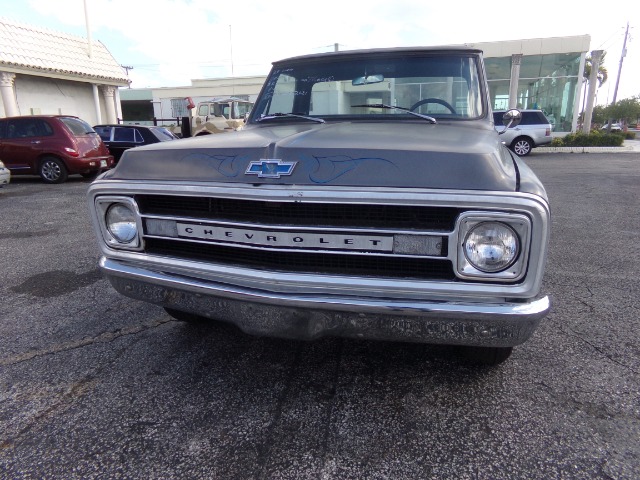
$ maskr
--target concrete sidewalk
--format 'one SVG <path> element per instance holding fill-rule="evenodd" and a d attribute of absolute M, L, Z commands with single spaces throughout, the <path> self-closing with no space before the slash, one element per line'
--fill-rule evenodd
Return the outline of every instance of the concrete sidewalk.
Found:
<path fill-rule="evenodd" d="M 634 140 L 625 140 L 622 146 L 618 147 L 538 147 L 534 149 L 532 153 L 538 152 L 541 153 L 631 153 L 636 152 L 640 153 L 640 140 L 636 139 Z"/>

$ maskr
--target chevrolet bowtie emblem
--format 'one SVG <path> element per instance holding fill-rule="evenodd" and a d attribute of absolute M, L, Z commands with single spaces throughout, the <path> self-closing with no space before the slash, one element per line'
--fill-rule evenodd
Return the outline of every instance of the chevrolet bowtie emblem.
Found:
<path fill-rule="evenodd" d="M 297 162 L 285 162 L 279 159 L 262 159 L 259 161 L 251 161 L 245 173 L 247 175 L 256 175 L 260 178 L 279 178 L 284 175 L 291 175 Z"/>

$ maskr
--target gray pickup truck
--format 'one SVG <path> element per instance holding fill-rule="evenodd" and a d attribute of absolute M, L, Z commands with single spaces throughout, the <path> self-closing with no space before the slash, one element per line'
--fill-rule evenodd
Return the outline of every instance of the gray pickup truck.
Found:
<path fill-rule="evenodd" d="M 328 336 L 455 345 L 468 357 L 485 364 L 498 364 L 510 356 L 513 347 L 527 340 L 550 309 L 549 297 L 540 294 L 549 236 L 550 214 L 546 191 L 531 169 L 502 143 L 494 125 L 481 50 L 464 48 L 399 48 L 306 55 L 275 62 L 243 130 L 129 149 L 115 168 L 99 176 L 89 187 L 88 200 L 102 255 L 99 266 L 117 291 L 129 297 L 163 306 L 170 315 L 183 321 L 201 321 L 205 318 L 231 322 L 249 334 L 311 340 Z M 505 113 L 505 123 L 517 124 L 519 111 Z"/>

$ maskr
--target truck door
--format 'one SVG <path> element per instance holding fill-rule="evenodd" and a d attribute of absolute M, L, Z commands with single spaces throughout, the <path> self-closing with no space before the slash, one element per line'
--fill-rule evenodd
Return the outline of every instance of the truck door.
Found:
<path fill-rule="evenodd" d="M 208 121 L 211 114 L 210 111 L 210 103 L 199 103 L 197 109 L 194 120 L 196 126 L 200 126 Z"/>

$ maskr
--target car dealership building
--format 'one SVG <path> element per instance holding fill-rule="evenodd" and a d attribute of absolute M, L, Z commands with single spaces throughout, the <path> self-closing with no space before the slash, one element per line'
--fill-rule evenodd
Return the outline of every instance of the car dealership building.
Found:
<path fill-rule="evenodd" d="M 590 35 L 581 36 L 543 38 L 498 42 L 467 44 L 484 51 L 485 62 L 493 110 L 499 110 L 513 106 L 524 109 L 542 109 L 553 126 L 555 133 L 575 131 L 579 114 L 582 109 L 582 99 L 580 94 L 582 89 L 585 58 L 589 50 Z"/>
<path fill-rule="evenodd" d="M 542 109 L 554 128 L 554 133 L 559 134 L 576 131 L 578 116 L 582 108 L 582 90 L 585 59 L 589 51 L 590 35 L 544 38 L 482 43 L 468 43 L 463 45 L 483 50 L 493 110 L 500 110 L 515 106 L 522 109 Z M 249 100 L 255 99 L 267 76 L 191 80 L 192 86 L 169 88 L 141 89 L 120 89 L 124 122 L 149 123 L 155 119 L 173 119 L 187 115 L 184 99 L 189 96 L 195 103 L 217 97 L 234 96 Z"/>

